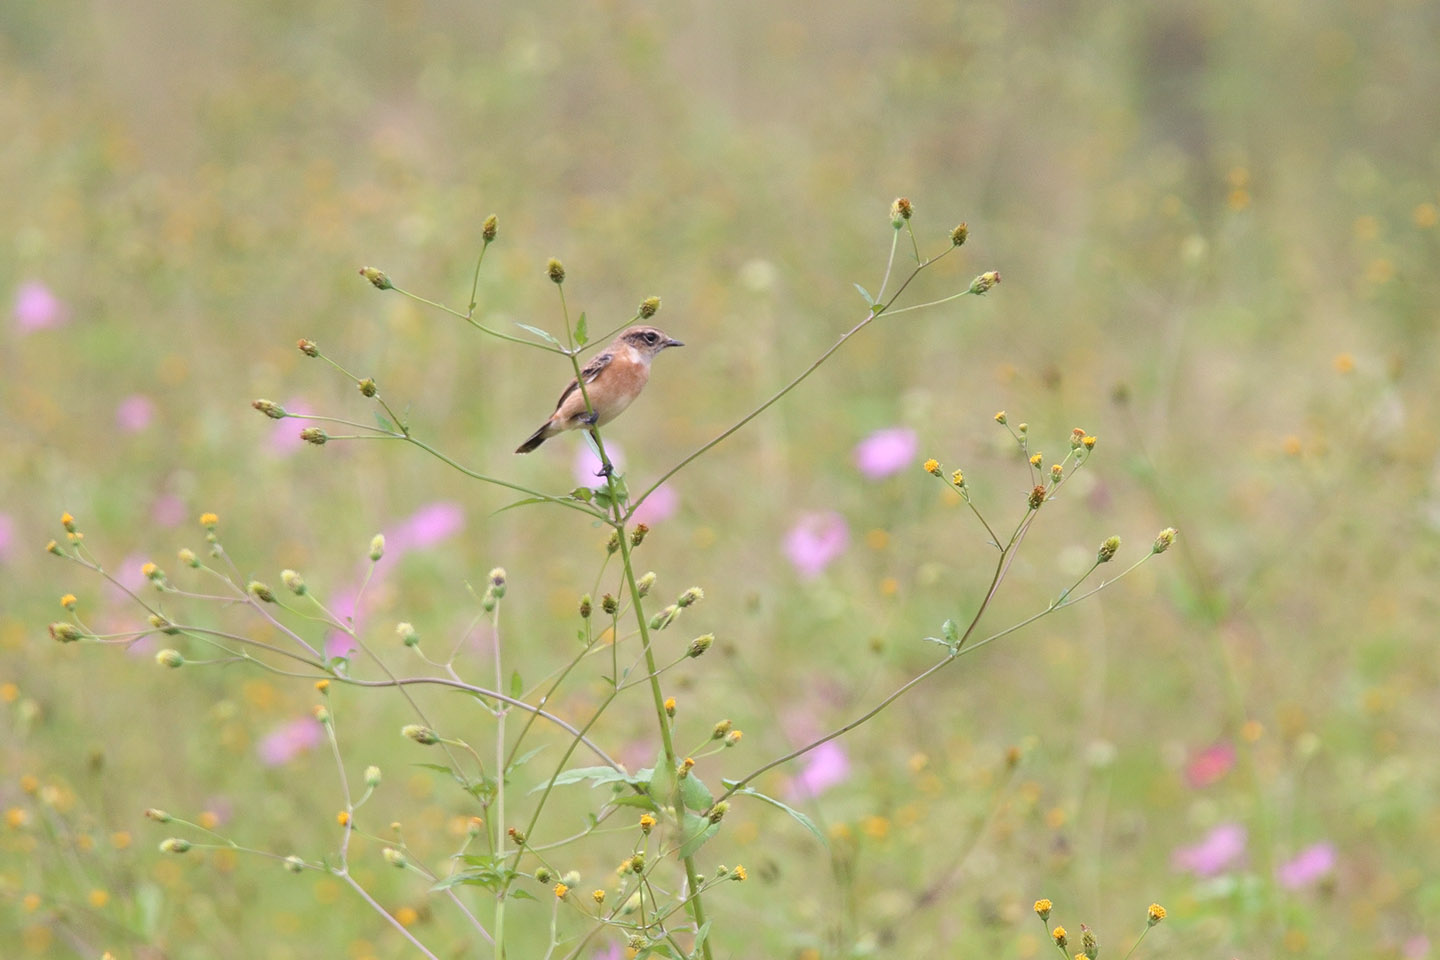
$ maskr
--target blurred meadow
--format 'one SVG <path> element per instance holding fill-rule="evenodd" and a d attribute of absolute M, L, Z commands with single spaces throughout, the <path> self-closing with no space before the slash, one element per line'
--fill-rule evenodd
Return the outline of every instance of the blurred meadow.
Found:
<path fill-rule="evenodd" d="M 251 848 L 318 861 L 338 844 L 343 797 L 310 682 L 239 665 L 157 667 L 155 637 L 128 649 L 50 639 L 64 593 L 97 630 L 143 629 L 143 611 L 97 577 L 44 552 L 68 510 L 116 579 L 143 593 L 147 560 L 194 587 L 175 551 L 204 548 L 206 511 L 241 575 L 274 585 L 293 567 L 328 604 L 353 603 L 375 532 L 389 545 L 354 613 L 359 631 L 398 673 L 424 669 L 394 635 L 401 620 L 478 682 L 494 683 L 491 631 L 471 628 L 489 569 L 507 569 L 503 651 L 530 689 L 575 655 L 579 596 L 615 589 L 604 529 L 575 514 L 478 483 L 405 443 L 299 442 L 300 421 L 263 418 L 250 401 L 368 422 L 373 402 L 294 343 L 303 336 L 380 389 L 421 438 L 469 468 L 560 495 L 588 481 L 581 437 L 568 433 L 523 459 L 510 452 L 551 410 L 569 361 L 500 341 L 356 275 L 362 264 L 464 312 L 486 215 L 501 224 L 480 271 L 476 317 L 496 329 L 565 329 L 546 258 L 565 262 L 567 304 L 605 332 L 660 295 L 659 326 L 688 345 L 658 357 L 647 393 L 604 434 L 637 492 L 778 389 L 866 314 L 853 282 L 876 290 L 891 243 L 890 201 L 909 196 L 920 249 L 940 253 L 961 220 L 969 242 L 916 280 L 897 306 L 949 296 L 989 269 L 1005 278 L 990 294 L 874 321 L 792 393 L 647 500 L 637 568 L 658 572 L 657 598 L 700 585 L 707 597 L 657 640 L 667 663 L 697 631 L 716 634 L 714 650 L 665 674 L 682 751 L 726 717 L 745 739 L 701 765 L 713 788 L 857 717 L 945 653 L 922 639 L 976 612 L 996 555 L 960 498 L 920 463 L 963 469 L 977 508 L 1013 528 L 1034 481 L 997 410 L 1057 463 L 1076 425 L 1099 438 L 1092 461 L 1039 516 L 979 631 L 985 636 L 1042 610 L 1119 534 L 1118 573 L 1173 524 L 1177 545 L 1099 595 L 967 655 L 865 725 L 756 782 L 814 818 L 828 846 L 777 809 L 739 797 L 698 862 L 746 865 L 749 879 L 706 894 L 714 955 L 805 958 L 928 954 L 1028 958 L 1056 950 L 1030 904 L 1049 897 L 1076 950 L 1084 921 L 1107 956 L 1124 957 L 1155 901 L 1169 910 L 1135 957 L 1436 956 L 1440 934 L 1440 662 L 1435 654 L 1440 477 L 1436 372 L 1440 359 L 1440 6 L 1419 0 L 1150 3 L 532 3 L 207 3 L 5 0 L 0 18 L 0 758 L 0 956 L 261 959 L 418 956 L 397 930 L 337 878 L 231 850 L 157 851 L 173 830 L 142 815 L 157 806 Z M 396 692 L 335 686 L 327 697 L 352 785 L 374 763 L 385 779 L 358 819 L 351 870 L 383 907 L 440 957 L 490 954 L 449 901 L 380 857 L 395 820 L 415 857 L 443 866 L 479 810 L 400 730 L 416 713 Z M 591 734 L 632 770 L 655 761 L 655 717 L 636 689 Z M 544 955 L 555 898 L 531 881 L 507 921 L 511 957 Z M 601 832 L 566 856 L 588 890 L 607 886 L 633 838 Z M 605 791 L 561 786 L 531 842 L 568 837 Z M 484 743 L 495 724 L 469 696 L 415 693 L 446 726 Z M 601 668 L 585 664 L 546 708 L 578 724 L 602 697 Z M 558 763 L 569 738 L 539 724 L 514 805 Z M 212 605 L 211 621 L 273 641 L 264 620 Z M 624 938 L 599 934 L 579 956 L 622 958 Z M 561 937 L 585 931 L 580 910 L 559 910 Z M 468 887 L 460 896 L 485 918 L 494 898 Z"/>

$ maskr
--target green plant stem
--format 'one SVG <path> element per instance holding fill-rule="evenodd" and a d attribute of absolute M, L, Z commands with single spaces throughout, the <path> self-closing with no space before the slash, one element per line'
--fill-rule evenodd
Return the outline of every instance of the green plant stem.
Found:
<path fill-rule="evenodd" d="M 820 367 L 851 338 L 888 310 L 895 301 L 921 272 L 958 248 L 952 246 L 929 260 L 920 262 L 910 273 L 882 307 L 873 306 L 864 318 L 844 334 L 818 358 L 796 377 L 731 426 L 693 452 L 663 474 L 639 497 L 632 501 L 625 517 L 631 517 L 637 508 L 668 479 L 742 428 L 797 387 Z"/>
<path fill-rule="evenodd" d="M 552 353 L 564 354 L 562 349 L 500 332 L 476 321 L 473 316 L 469 316 L 441 303 L 422 297 L 398 287 L 391 286 L 394 291 L 410 299 L 441 310 L 457 318 L 465 321 L 478 330 L 496 338 Z"/>

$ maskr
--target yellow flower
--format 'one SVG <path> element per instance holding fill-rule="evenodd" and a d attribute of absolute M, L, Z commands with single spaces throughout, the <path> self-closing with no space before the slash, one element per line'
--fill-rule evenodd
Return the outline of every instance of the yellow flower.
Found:
<path fill-rule="evenodd" d="M 154 562 L 147 562 L 142 566 L 141 571 L 144 576 L 148 579 L 155 579 L 160 570 Z"/>
<path fill-rule="evenodd" d="M 1051 933 L 1052 938 L 1057 945 L 1063 948 L 1068 944 L 1067 932 L 1063 926 L 1057 926 Z"/>
<path fill-rule="evenodd" d="M 328 679 L 322 679 L 315 682 L 314 687 L 317 691 L 323 694 L 327 692 L 330 682 Z"/>
<path fill-rule="evenodd" d="M 395 920 L 404 927 L 411 927 L 419 918 L 419 914 L 413 907 L 403 906 L 396 910 L 394 914 Z"/>
<path fill-rule="evenodd" d="M 1151 903 L 1148 909 L 1148 925 L 1153 926 L 1164 920 L 1167 914 L 1166 909 L 1161 905 L 1157 903 Z"/>
<path fill-rule="evenodd" d="M 1030 457 L 1030 464 L 1036 468 L 1040 467 L 1043 461 L 1043 455 L 1038 452 Z"/>
<path fill-rule="evenodd" d="M 676 711 L 676 701 L 674 697 L 668 697 L 664 703 L 664 708 L 667 715 L 668 716 L 673 718 Z"/>
<path fill-rule="evenodd" d="M 1340 353 L 1335 356 L 1333 360 L 1333 367 L 1339 373 L 1344 374 L 1353 371 L 1355 364 L 1353 356 L 1348 353 Z"/>
<path fill-rule="evenodd" d="M 936 476 L 940 475 L 939 464 L 937 460 L 932 458 L 926 460 L 923 465 L 923 468 L 926 472 Z"/>
<path fill-rule="evenodd" d="M 206 512 L 201 515 L 199 519 L 200 524 L 206 528 L 213 528 L 218 525 L 218 515 L 212 512 Z"/>
<path fill-rule="evenodd" d="M 748 878 L 748 874 L 744 866 L 740 864 L 737 864 L 732 872 L 734 878 L 739 881 L 743 881 Z"/>
<path fill-rule="evenodd" d="M 1087 435 L 1082 439 L 1082 443 L 1087 450 L 1093 450 L 1093 449 L 1097 442 L 1097 437 L 1091 435 Z"/>
<path fill-rule="evenodd" d="M 67 593 L 60 598 L 60 602 L 63 608 L 69 610 L 73 610 L 78 601 L 75 595 Z"/>
<path fill-rule="evenodd" d="M 90 906 L 97 910 L 105 907 L 109 900 L 109 893 L 103 889 L 95 888 L 90 891 L 87 898 Z"/>
<path fill-rule="evenodd" d="M 966 482 L 963 472 L 957 469 L 953 473 L 951 479 L 952 483 L 957 487 L 964 487 Z"/>
<path fill-rule="evenodd" d="M 557 900 L 565 897 L 569 891 L 569 887 L 564 882 L 559 882 L 554 887 L 554 894 Z"/>
<path fill-rule="evenodd" d="M 650 832 L 657 822 L 655 817 L 648 813 L 644 813 L 640 818 L 639 825 L 642 831 L 646 834 Z"/>
<path fill-rule="evenodd" d="M 1052 900 L 1046 899 L 1040 899 L 1034 902 L 1034 911 L 1042 920 L 1048 918 L 1053 908 Z"/>
<path fill-rule="evenodd" d="M 348 826 L 351 819 L 350 812 L 342 810 L 337 813 L 336 818 L 337 823 L 342 826 Z"/>
<path fill-rule="evenodd" d="M 604 889 L 595 889 L 592 893 L 592 898 L 597 905 L 603 904 L 606 896 Z"/>
<path fill-rule="evenodd" d="M 75 532 L 75 518 L 68 512 L 64 512 L 61 517 L 60 520 L 65 529 L 69 532 Z"/>

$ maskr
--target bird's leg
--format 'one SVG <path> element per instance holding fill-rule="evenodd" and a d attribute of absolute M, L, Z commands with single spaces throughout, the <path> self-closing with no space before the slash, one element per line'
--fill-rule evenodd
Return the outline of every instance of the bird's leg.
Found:
<path fill-rule="evenodd" d="M 595 476 L 609 479 L 613 472 L 613 465 L 607 460 L 602 460 L 602 465 L 600 469 L 596 471 Z M 598 432 L 593 429 L 589 431 L 591 436 L 595 441 L 597 450 L 601 449 Z M 595 418 L 593 413 L 586 416 L 592 423 Z"/>

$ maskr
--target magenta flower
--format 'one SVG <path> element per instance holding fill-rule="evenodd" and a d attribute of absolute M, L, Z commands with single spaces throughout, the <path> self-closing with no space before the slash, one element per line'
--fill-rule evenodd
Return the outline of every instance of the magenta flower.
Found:
<path fill-rule="evenodd" d="M 1430 953 L 1430 941 L 1428 937 L 1422 934 L 1418 934 L 1405 940 L 1401 948 L 1402 955 L 1408 960 L 1424 960 Z"/>
<path fill-rule="evenodd" d="M 843 517 L 833 512 L 810 512 L 802 514 L 785 538 L 785 552 L 802 579 L 814 579 L 847 548 L 849 536 L 847 526 Z"/>
<path fill-rule="evenodd" d="M 1222 742 L 1203 749 L 1193 756 L 1186 767 L 1185 774 L 1188 783 L 1194 788 L 1201 788 L 1209 786 L 1221 780 L 1234 766 L 1236 755 L 1233 745 Z"/>
<path fill-rule="evenodd" d="M 271 430 L 268 447 L 271 453 L 277 456 L 289 456 L 307 444 L 298 436 L 308 422 L 293 419 L 267 420 Z M 289 412 L 303 412 L 310 408 L 308 404 L 303 398 L 291 397 L 281 405 Z"/>
<path fill-rule="evenodd" d="M 14 519 L 8 514 L 0 513 L 0 563 L 8 560 L 13 546 L 15 530 Z"/>
<path fill-rule="evenodd" d="M 820 745 L 807 755 L 805 768 L 790 783 L 788 791 L 791 796 L 797 798 L 812 797 L 848 779 L 850 775 L 850 765 L 846 751 L 837 741 L 832 740 Z"/>
<path fill-rule="evenodd" d="M 184 502 L 173 494 L 165 493 L 158 496 L 151 506 L 151 518 L 157 525 L 168 528 L 176 527 L 189 518 L 189 511 Z"/>
<path fill-rule="evenodd" d="M 1303 850 L 1292 859 L 1278 866 L 1276 873 L 1278 883 L 1287 889 L 1296 890 L 1311 886 L 1335 870 L 1337 856 L 1334 847 L 1326 842 L 1310 846 Z"/>
<path fill-rule="evenodd" d="M 1244 827 L 1238 824 L 1228 823 L 1216 826 L 1197 844 L 1187 847 L 1177 848 L 1172 855 L 1172 864 L 1175 869 L 1191 872 L 1200 877 L 1210 877 L 1224 872 L 1237 864 L 1243 857 L 1246 851 L 1247 833 Z"/>
<path fill-rule="evenodd" d="M 857 468 L 870 479 L 881 479 L 914 465 L 918 447 L 918 439 L 914 430 L 903 426 L 875 431 L 861 441 L 854 449 L 854 457 Z"/>
<path fill-rule="evenodd" d="M 21 285 L 16 292 L 13 308 L 13 314 L 16 325 L 24 334 L 60 325 L 67 321 L 67 308 L 44 284 L 37 282 L 28 282 Z"/>
<path fill-rule="evenodd" d="M 142 431 L 149 427 L 153 419 L 155 410 L 154 403 L 146 396 L 139 394 L 133 394 L 122 400 L 116 407 L 116 424 L 124 432 L 133 433 Z"/>
<path fill-rule="evenodd" d="M 257 746 L 257 752 L 262 763 L 271 767 L 283 765 L 302 753 L 318 747 L 324 738 L 319 723 L 313 716 L 306 715 L 287 722 L 264 737 Z"/>
<path fill-rule="evenodd" d="M 440 501 L 421 507 L 402 522 L 393 532 L 387 531 L 387 555 L 395 556 L 413 549 L 419 549 L 434 545 L 464 530 L 466 523 L 465 511 L 459 504 L 451 501 Z"/>
<path fill-rule="evenodd" d="M 633 518 L 635 522 L 652 526 L 672 516 L 678 510 L 679 497 L 670 483 L 663 483 L 636 508 Z"/>

